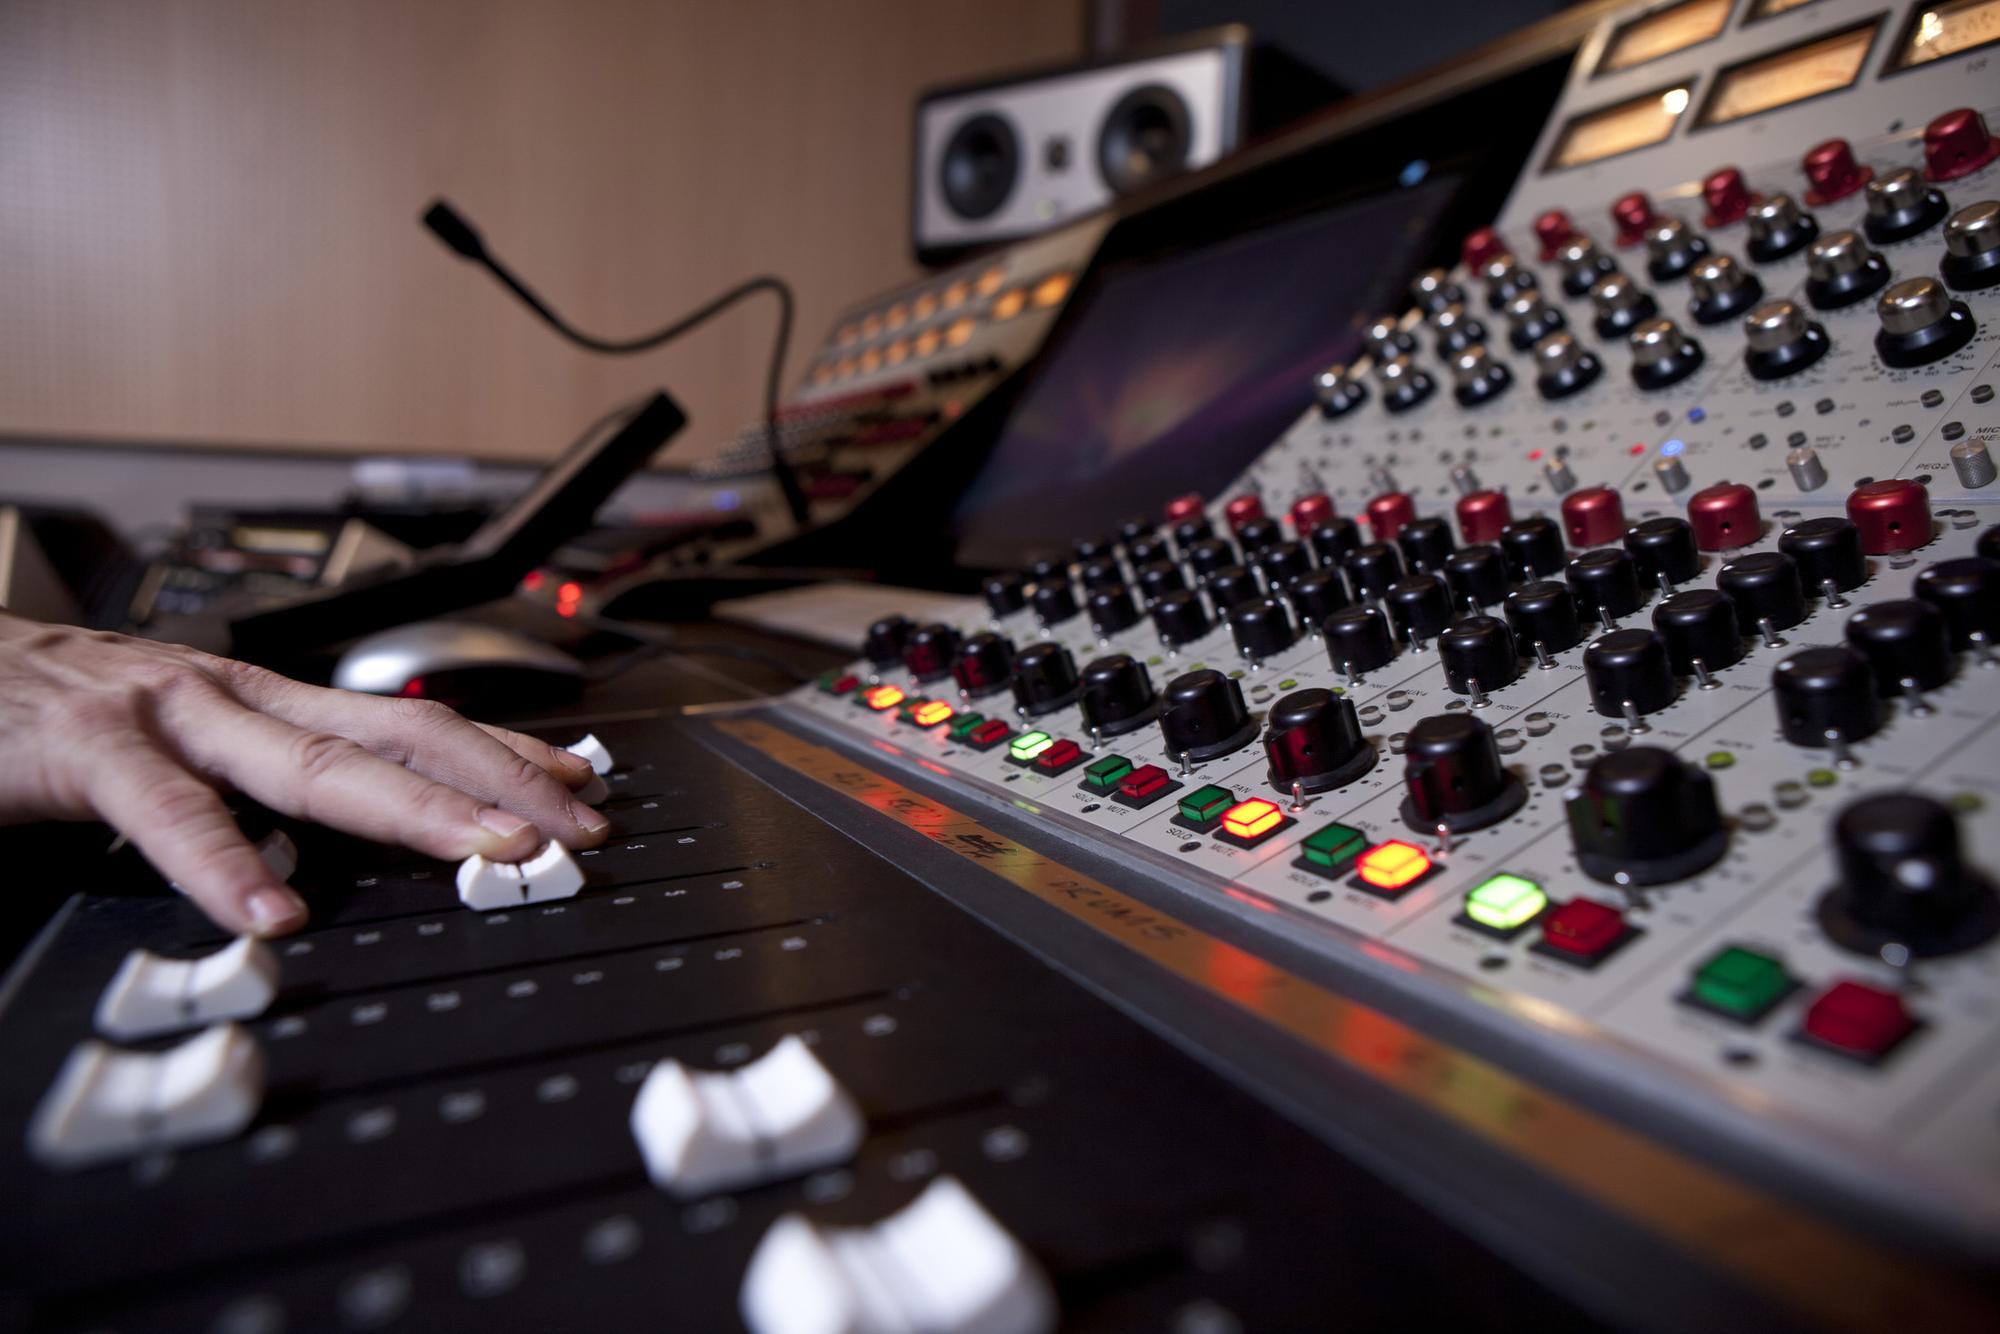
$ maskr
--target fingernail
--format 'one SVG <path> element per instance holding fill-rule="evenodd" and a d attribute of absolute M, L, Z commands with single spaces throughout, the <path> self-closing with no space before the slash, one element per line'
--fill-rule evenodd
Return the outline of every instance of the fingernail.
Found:
<path fill-rule="evenodd" d="M 476 818 L 483 827 L 503 839 L 512 838 L 529 827 L 529 822 L 514 814 L 498 808 L 488 807 L 479 809 Z"/>
<path fill-rule="evenodd" d="M 267 889 L 254 892 L 244 904 L 254 933 L 260 936 L 280 934 L 300 924 L 308 913 L 303 900 L 293 892 L 283 889 Z"/>
<path fill-rule="evenodd" d="M 588 832 L 594 834 L 603 832 L 608 829 L 610 823 L 608 817 L 588 807 L 578 806 L 575 817 L 579 826 Z"/>
<path fill-rule="evenodd" d="M 560 766 L 574 773 L 591 771 L 591 763 L 585 758 L 560 748 L 553 748 L 552 753 Z"/>

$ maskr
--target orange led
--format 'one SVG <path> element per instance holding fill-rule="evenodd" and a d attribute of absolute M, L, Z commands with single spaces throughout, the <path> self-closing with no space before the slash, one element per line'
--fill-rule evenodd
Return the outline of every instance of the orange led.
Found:
<path fill-rule="evenodd" d="M 1003 268 L 996 266 L 984 271 L 977 280 L 975 287 L 977 294 L 983 297 L 994 295 L 1005 282 L 1007 276 Z"/>
<path fill-rule="evenodd" d="M 1055 274 L 1040 280 L 1035 286 L 1033 293 L 1033 303 L 1038 308 L 1045 308 L 1061 302 L 1069 292 L 1070 280 L 1068 274 Z"/>
<path fill-rule="evenodd" d="M 969 284 L 963 280 L 953 281 L 945 290 L 942 299 L 944 308 L 952 309 L 964 304 L 969 295 Z"/>
<path fill-rule="evenodd" d="M 901 328 L 908 322 L 909 316 L 907 307 L 899 303 L 889 309 L 885 318 L 886 327 L 893 331 Z"/>
<path fill-rule="evenodd" d="M 927 357 L 936 351 L 941 337 L 939 331 L 935 329 L 926 329 L 917 334 L 913 342 L 913 349 L 916 356 Z"/>
<path fill-rule="evenodd" d="M 1012 318 L 1020 313 L 1026 302 L 1026 294 L 1022 289 L 1016 288 L 1005 292 L 996 300 L 992 309 L 992 316 L 997 321 L 1003 321 Z"/>
<path fill-rule="evenodd" d="M 975 328 L 975 322 L 969 318 L 960 318 L 952 323 L 945 332 L 945 341 L 948 346 L 958 347 L 970 340 Z"/>
<path fill-rule="evenodd" d="M 1252 798 L 1239 803 L 1226 810 L 1221 818 L 1223 830 L 1234 837 L 1245 840 L 1253 840 L 1274 830 L 1283 820 L 1283 812 L 1277 804 L 1263 798 Z"/>
<path fill-rule="evenodd" d="M 558 586 L 557 597 L 559 602 L 568 603 L 580 602 L 583 595 L 583 589 L 579 582 L 567 581 Z"/>
<path fill-rule="evenodd" d="M 931 293 L 924 293 L 915 298 L 912 305 L 912 317 L 919 321 L 931 318 L 936 312 L 938 303 L 935 295 Z"/>
<path fill-rule="evenodd" d="M 860 358 L 860 368 L 865 373 L 873 372 L 882 365 L 882 354 L 879 349 L 871 347 L 863 351 Z"/>
<path fill-rule="evenodd" d="M 892 366 L 901 364 L 909 356 L 909 344 L 907 340 L 898 339 L 888 345 L 885 354 L 887 363 Z"/>
<path fill-rule="evenodd" d="M 873 687 L 864 693 L 862 697 L 869 709 L 879 712 L 890 709 L 901 703 L 905 697 L 905 692 L 898 686 L 885 684 Z"/>
<path fill-rule="evenodd" d="M 919 704 L 912 710 L 910 715 L 913 722 L 920 727 L 928 728 L 941 723 L 952 717 L 955 711 L 948 703 L 940 700 L 933 700 Z"/>
<path fill-rule="evenodd" d="M 1380 890 L 1395 890 L 1405 887 L 1426 873 L 1432 867 L 1431 859 L 1420 849 L 1399 840 L 1388 840 L 1362 853 L 1357 864 L 1358 875 L 1369 885 Z"/>

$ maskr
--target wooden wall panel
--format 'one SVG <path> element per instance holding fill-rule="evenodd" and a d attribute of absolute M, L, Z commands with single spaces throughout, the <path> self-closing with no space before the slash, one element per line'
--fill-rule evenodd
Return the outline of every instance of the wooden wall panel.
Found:
<path fill-rule="evenodd" d="M 931 83 L 1079 55 L 1082 0 L 268 0 L 5 0 L 0 5 L 0 433 L 544 457 L 607 405 L 652 383 L 666 383 L 691 410 L 691 439 L 721 441 L 756 413 L 772 320 L 768 304 L 743 308 L 676 349 L 614 363 L 572 350 L 543 331 L 482 275 L 445 252 L 415 221 L 432 195 L 447 194 L 482 228 L 491 246 L 581 325 L 618 334 L 650 328 L 750 272 L 772 269 L 793 281 L 802 303 L 793 367 L 843 303 L 913 273 L 906 237 L 909 119 L 916 90 Z"/>

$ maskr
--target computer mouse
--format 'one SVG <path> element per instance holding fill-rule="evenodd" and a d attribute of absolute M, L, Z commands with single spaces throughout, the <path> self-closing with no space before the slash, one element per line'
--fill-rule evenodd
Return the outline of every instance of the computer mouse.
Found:
<path fill-rule="evenodd" d="M 472 622 L 437 620 L 411 623 L 359 639 L 340 656 L 331 681 L 338 688 L 382 695 L 436 699 L 457 705 L 522 706 L 576 697 L 586 680 L 585 665 L 568 653 L 518 633 Z"/>

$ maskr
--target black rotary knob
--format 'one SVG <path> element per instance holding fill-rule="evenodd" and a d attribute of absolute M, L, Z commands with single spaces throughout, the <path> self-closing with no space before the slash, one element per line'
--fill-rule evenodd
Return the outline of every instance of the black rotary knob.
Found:
<path fill-rule="evenodd" d="M 1088 617 L 1094 631 L 1101 637 L 1108 636 L 1136 624 L 1141 615 L 1129 590 L 1120 583 L 1092 590 L 1087 599 Z"/>
<path fill-rule="evenodd" d="M 1691 526 L 1684 518 L 1663 516 L 1643 520 L 1626 531 L 1623 544 L 1631 556 L 1640 580 L 1645 587 L 1656 587 L 1662 573 L 1670 583 L 1679 584 L 1695 579 L 1700 572 L 1700 561 Z"/>
<path fill-rule="evenodd" d="M 1764 552 L 1741 556 L 1725 565 L 1717 576 L 1717 587 L 1736 604 L 1739 622 L 1747 629 L 1758 629 L 1767 619 L 1772 629 L 1786 629 L 1805 620 L 1807 609 L 1804 589 L 1796 564 L 1781 552 Z"/>
<path fill-rule="evenodd" d="M 1154 537 L 1156 530 L 1155 525 L 1143 516 L 1133 515 L 1120 521 L 1117 536 L 1120 543 L 1124 545 L 1129 553 L 1133 544 Z"/>
<path fill-rule="evenodd" d="M 1387 617 L 1376 607 L 1356 605 L 1333 613 L 1322 622 L 1321 630 L 1332 667 L 1342 674 L 1358 675 L 1382 667 L 1394 659 L 1397 649 Z"/>
<path fill-rule="evenodd" d="M 1797 564 L 1802 584 L 1817 595 L 1830 580 L 1837 591 L 1845 592 L 1861 585 L 1867 579 L 1867 565 L 1858 527 L 1846 517 L 1828 516 L 1803 521 L 1785 530 L 1779 541 L 1779 550 Z"/>
<path fill-rule="evenodd" d="M 1350 585 L 1357 597 L 1366 598 L 1380 597 L 1404 573 L 1400 556 L 1395 546 L 1379 542 L 1361 545 L 1347 554 L 1343 561 L 1343 567 Z"/>
<path fill-rule="evenodd" d="M 1073 543 L 1071 553 L 1073 561 L 1080 565 L 1087 565 L 1091 562 L 1108 557 L 1115 559 L 1117 539 L 1109 536 L 1080 538 Z"/>
<path fill-rule="evenodd" d="M 1482 607 L 1496 605 L 1506 597 L 1509 581 L 1505 560 L 1498 545 L 1475 544 L 1453 552 L 1444 563 L 1443 575 L 1461 607 L 1469 603 Z"/>
<path fill-rule="evenodd" d="M 957 656 L 952 665 L 952 675 L 962 694 L 969 699 L 987 696 L 1009 685 L 1015 650 L 1011 641 L 997 633 L 983 632 L 969 637 L 960 645 Z"/>
<path fill-rule="evenodd" d="M 1205 581 L 1204 586 L 1219 616 L 1225 616 L 1230 609 L 1242 603 L 1261 596 L 1262 590 L 1254 574 L 1241 566 L 1227 566 L 1216 571 Z"/>
<path fill-rule="evenodd" d="M 1191 592 L 1184 591 L 1162 595 L 1150 609 L 1154 625 L 1162 641 L 1170 647 L 1177 648 L 1198 640 L 1209 632 L 1211 625 L 1206 609 L 1199 596 Z"/>
<path fill-rule="evenodd" d="M 2000 525 L 1995 525 L 1983 531 L 1976 544 L 1975 549 L 1980 556 L 1990 559 L 2000 560 Z"/>
<path fill-rule="evenodd" d="M 1022 610 L 1026 606 L 1028 581 L 1025 575 L 1017 572 L 1004 572 L 989 576 L 982 582 L 982 592 L 989 607 L 996 616 L 1003 617 Z"/>
<path fill-rule="evenodd" d="M 1653 626 L 1665 643 L 1673 672 L 1693 675 L 1697 660 L 1708 671 L 1720 670 L 1742 660 L 1746 652 L 1737 617 L 1736 604 L 1727 596 L 1713 589 L 1692 589 L 1674 594 L 1661 602 L 1652 615 Z"/>
<path fill-rule="evenodd" d="M 1232 636 L 1241 654 L 1254 662 L 1260 662 L 1281 652 L 1296 641 L 1297 634 L 1292 624 L 1289 609 L 1283 601 L 1274 597 L 1262 597 L 1236 605 L 1227 613 Z"/>
<path fill-rule="evenodd" d="M 1922 571 L 1915 580 L 1915 596 L 1938 608 L 1944 617 L 1954 649 L 1965 649 L 1977 643 L 1992 645 L 2000 641 L 2000 562 L 1980 555 L 1941 561 Z"/>
<path fill-rule="evenodd" d="M 1949 681 L 1954 665 L 1944 613 L 1927 601 L 1913 598 L 1886 601 L 1862 608 L 1849 617 L 1844 633 L 1849 644 L 1866 656 L 1874 673 L 1876 687 L 1886 698 L 1912 690 L 1925 691 L 1937 689 Z"/>
<path fill-rule="evenodd" d="M 1456 546 L 1449 521 L 1437 515 L 1412 519 L 1397 532 L 1396 539 L 1409 569 L 1439 574 Z"/>
<path fill-rule="evenodd" d="M 915 626 L 906 616 L 892 615 L 877 620 L 868 627 L 864 639 L 864 653 L 870 663 L 878 667 L 894 664 L 901 660 L 904 645 Z"/>
<path fill-rule="evenodd" d="M 1217 571 L 1237 565 L 1237 552 L 1226 540 L 1210 537 L 1180 548 L 1185 554 L 1188 565 L 1197 579 L 1205 579 Z"/>
<path fill-rule="evenodd" d="M 1039 583 L 1031 597 L 1030 602 L 1036 619 L 1045 625 L 1051 626 L 1062 623 L 1076 616 L 1079 610 L 1075 594 L 1071 586 L 1065 582 Z"/>
<path fill-rule="evenodd" d="M 1507 525 L 1501 535 L 1499 544 L 1510 574 L 1517 582 L 1536 579 L 1562 571 L 1565 562 L 1563 533 L 1559 525 L 1545 515 L 1530 515 Z"/>
<path fill-rule="evenodd" d="M 1400 812 L 1407 826 L 1428 834 L 1442 825 L 1455 834 L 1493 825 L 1521 808 L 1526 798 L 1525 784 L 1503 766 L 1493 731 L 1486 723 L 1465 713 L 1449 713 L 1421 719 L 1406 737 L 1405 797 Z"/>
<path fill-rule="evenodd" d="M 1566 813 L 1579 866 L 1587 874 L 1605 884 L 1646 886 L 1666 883 L 1694 876 L 1720 860 L 1727 848 L 1727 835 L 1711 778 L 1706 773 L 1666 750 L 1646 745 L 1600 755 L 1567 800 Z"/>
<path fill-rule="evenodd" d="M 1027 716 L 1039 716 L 1074 703 L 1079 689 L 1079 677 L 1075 662 L 1067 648 L 1051 642 L 1038 642 L 1015 654 L 1009 681 L 1017 704 Z"/>
<path fill-rule="evenodd" d="M 1053 558 L 1040 558 L 1031 563 L 1028 571 L 1031 581 L 1038 585 L 1043 585 L 1068 582 L 1070 577 L 1068 560 Z"/>
<path fill-rule="evenodd" d="M 1353 519 L 1337 517 L 1317 525 L 1310 535 L 1309 544 L 1322 566 L 1338 568 L 1347 553 L 1361 545 L 1359 531 Z"/>
<path fill-rule="evenodd" d="M 1149 604 L 1171 592 L 1183 591 L 1186 587 L 1185 579 L 1179 566 L 1169 561 L 1162 560 L 1149 563 L 1138 568 L 1139 587 L 1144 600 Z"/>
<path fill-rule="evenodd" d="M 1843 645 L 1808 648 L 1784 658 L 1773 671 L 1772 683 L 1782 736 L 1791 744 L 1812 748 L 1826 748 L 1835 742 L 1852 743 L 1869 737 L 1881 728 L 1886 709 L 1877 693 L 1874 673 L 1866 657 L 1856 650 Z"/>
<path fill-rule="evenodd" d="M 1389 586 L 1382 594 L 1383 604 L 1390 617 L 1393 630 L 1400 642 L 1427 641 L 1434 638 L 1450 624 L 1453 618 L 1452 597 L 1443 579 L 1431 574 L 1415 574 L 1399 580 Z"/>
<path fill-rule="evenodd" d="M 1084 668 L 1081 678 L 1078 705 L 1085 725 L 1101 736 L 1113 736 L 1136 730 L 1152 721 L 1160 712 L 1160 704 L 1148 672 L 1142 663 L 1126 654 L 1111 654 L 1093 661 Z"/>
<path fill-rule="evenodd" d="M 1205 515 L 1196 515 L 1179 521 L 1173 525 L 1171 533 L 1175 547 L 1183 553 L 1187 553 L 1191 547 L 1203 541 L 1214 539 L 1213 525 Z"/>
<path fill-rule="evenodd" d="M 1645 600 L 1635 563 L 1629 553 L 1620 547 L 1591 548 L 1569 561 L 1565 575 L 1576 601 L 1580 617 L 1597 618 L 1601 615 L 1616 619 L 1636 612 Z"/>
<path fill-rule="evenodd" d="M 911 631 L 903 645 L 903 664 L 919 682 L 939 679 L 949 674 L 962 638 L 956 629 L 940 623 L 930 623 Z"/>
<path fill-rule="evenodd" d="M 1284 530 L 1279 520 L 1267 516 L 1248 521 L 1235 530 L 1238 543 L 1247 556 L 1259 552 L 1284 540 Z"/>
<path fill-rule="evenodd" d="M 1915 793 L 1891 793 L 1863 798 L 1842 810 L 1833 823 L 1833 841 L 1840 879 L 1819 899 L 1819 917 L 1826 934 L 1839 946 L 1876 958 L 1886 945 L 1901 945 L 1918 958 L 1948 955 L 1983 944 L 2000 932 L 2000 897 L 1989 880 L 1964 860 L 1957 821 L 1947 806 Z"/>
<path fill-rule="evenodd" d="M 1438 635 L 1437 649 L 1448 689 L 1459 694 L 1478 694 L 1501 688 L 1517 678 L 1521 668 L 1514 634 L 1503 619 L 1481 615 L 1455 621 Z"/>
<path fill-rule="evenodd" d="M 1329 690 L 1311 687 L 1283 696 L 1270 708 L 1264 740 L 1271 786 L 1282 792 L 1291 792 L 1295 785 L 1304 792 L 1318 792 L 1344 786 L 1373 769 L 1377 752 L 1364 739 L 1352 701 Z"/>
<path fill-rule="evenodd" d="M 1538 581 L 1523 585 L 1508 595 L 1504 602 L 1504 614 L 1520 646 L 1530 651 L 1539 643 L 1548 654 L 1562 652 L 1581 642 L 1583 635 L 1574 598 L 1567 585 L 1547 581 Z"/>
<path fill-rule="evenodd" d="M 1201 669 L 1175 678 L 1166 688 L 1159 723 L 1168 754 L 1177 758 L 1184 755 L 1194 762 L 1205 761 L 1234 751 L 1250 743 L 1257 736 L 1257 725 L 1248 712 L 1239 683 L 1214 669 Z"/>
<path fill-rule="evenodd" d="M 1100 556 L 1080 564 L 1078 571 L 1079 580 L 1086 592 L 1121 585 L 1124 581 L 1122 569 L 1115 557 Z"/>
<path fill-rule="evenodd" d="M 1303 544 L 1282 540 L 1259 551 L 1255 558 L 1256 567 L 1263 574 L 1267 587 L 1273 590 L 1281 589 L 1297 578 L 1311 571 L 1314 567 L 1311 555 Z"/>
<path fill-rule="evenodd" d="M 1602 715 L 1616 718 L 1626 716 L 1628 705 L 1639 714 L 1653 713 L 1672 704 L 1677 696 L 1677 686 L 1664 640 L 1652 630 L 1634 627 L 1603 634 L 1586 646 L 1583 657 L 1587 687 L 1594 707 Z"/>
<path fill-rule="evenodd" d="M 1315 634 L 1326 617 L 1350 604 L 1345 583 L 1335 570 L 1318 570 L 1294 579 L 1284 593 L 1295 610 L 1301 628 Z"/>
<path fill-rule="evenodd" d="M 1173 553 L 1167 542 L 1159 536 L 1148 533 L 1127 539 L 1124 545 L 1129 559 L 1134 569 L 1143 569 L 1155 563 L 1173 561 Z"/>

